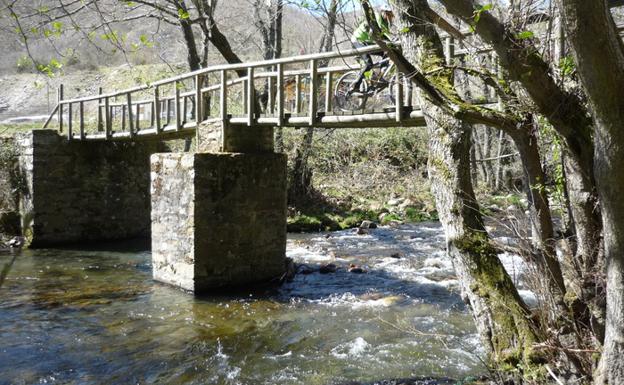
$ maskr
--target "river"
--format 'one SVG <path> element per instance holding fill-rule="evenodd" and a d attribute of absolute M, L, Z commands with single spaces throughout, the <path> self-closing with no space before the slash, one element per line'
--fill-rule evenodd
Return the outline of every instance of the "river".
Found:
<path fill-rule="evenodd" d="M 437 222 L 374 229 L 365 235 L 357 235 L 352 230 L 329 233 L 289 235 L 287 255 L 315 271 L 322 263 L 334 262 L 340 268 L 333 274 L 298 274 L 292 282 L 265 293 L 244 292 L 229 296 L 194 297 L 175 288 L 153 282 L 151 278 L 150 252 L 145 244 L 121 243 L 100 245 L 97 249 L 43 249 L 22 251 L 11 266 L 12 255 L 0 255 L 0 267 L 10 269 L 0 293 L 0 384 L 225 384 L 229 385 L 284 384 L 320 385 L 424 376 L 462 378 L 487 373 L 480 358 L 483 354 L 468 310 L 460 298 L 451 264 L 443 252 L 444 234 Z M 365 273 L 357 274 L 346 271 L 351 263 L 361 266 Z M 506 264 L 515 264 L 513 257 Z"/>

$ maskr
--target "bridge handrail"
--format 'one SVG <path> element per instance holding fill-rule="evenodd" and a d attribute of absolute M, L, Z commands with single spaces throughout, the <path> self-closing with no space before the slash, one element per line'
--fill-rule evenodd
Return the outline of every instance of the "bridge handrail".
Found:
<path fill-rule="evenodd" d="M 388 89 L 395 106 L 383 108 L 383 113 L 375 115 L 361 110 L 354 111 L 336 110 L 334 103 L 345 103 L 336 94 L 335 87 L 344 87 L 349 71 L 362 69 L 361 61 L 357 62 L 352 58 L 382 52 L 380 46 L 373 46 L 253 62 L 217 65 L 122 90 L 106 93 L 100 89 L 98 94 L 72 99 L 63 99 L 63 85 L 59 87 L 58 104 L 44 125 L 44 129 L 56 115 L 60 134 L 67 127 L 68 139 L 105 140 L 131 139 L 152 135 L 186 134 L 204 122 L 221 122 L 224 126 L 233 125 L 313 126 L 317 124 L 364 125 L 370 121 L 393 121 L 397 124 L 420 124 L 421 117 L 414 114 L 412 90 L 408 80 L 400 74 Z M 452 37 L 445 37 L 445 51 L 447 63 L 451 63 L 453 57 L 464 55 L 468 52 L 457 52 Z M 97 112 L 96 118 L 85 119 L 87 113 L 92 114 L 94 110 L 84 105 L 93 101 Z M 263 98 L 257 98 L 259 81 L 264 84 Z M 95 123 L 97 133 L 86 132 Z M 142 126 L 149 120 L 148 127 Z"/>
<path fill-rule="evenodd" d="M 142 91 L 152 88 L 161 86 L 193 78 L 199 75 L 204 75 L 215 72 L 222 71 L 233 71 L 252 68 L 265 67 L 281 64 L 292 64 L 314 60 L 329 60 L 343 57 L 356 56 L 373 53 L 382 51 L 380 47 L 374 45 L 368 47 L 323 53 L 310 54 L 278 59 L 235 64 L 227 64 L 212 66 L 173 77 L 168 78 L 147 84 L 126 89 L 109 93 L 70 99 L 61 100 L 62 104 L 76 103 L 93 101 L 106 98 L 111 98 Z"/>

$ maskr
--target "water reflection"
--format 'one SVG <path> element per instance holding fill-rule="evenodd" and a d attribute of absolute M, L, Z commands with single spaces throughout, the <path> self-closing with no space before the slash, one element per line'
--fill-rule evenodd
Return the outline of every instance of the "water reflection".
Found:
<path fill-rule="evenodd" d="M 289 241 L 288 254 L 298 262 L 315 266 L 331 261 L 342 267 L 337 273 L 300 275 L 277 291 L 262 294 L 248 293 L 234 297 L 211 297 L 195 298 L 174 288 L 152 282 L 148 252 L 111 250 L 32 250 L 24 252 L 15 262 L 0 292 L 0 384 L 60 383 L 65 384 L 117 384 L 140 383 L 182 384 L 327 384 L 356 380 L 365 382 L 385 378 L 424 376 L 461 377 L 484 372 L 479 360 L 472 352 L 480 352 L 471 320 L 457 294 L 452 268 L 441 252 L 441 230 L 433 224 L 391 229 L 379 229 L 364 237 L 342 231 L 327 238 L 322 235 L 293 236 Z M 344 269 L 352 262 L 366 267 L 367 274 L 351 274 Z M 0 256 L 0 265 L 8 262 L 8 256 Z"/>

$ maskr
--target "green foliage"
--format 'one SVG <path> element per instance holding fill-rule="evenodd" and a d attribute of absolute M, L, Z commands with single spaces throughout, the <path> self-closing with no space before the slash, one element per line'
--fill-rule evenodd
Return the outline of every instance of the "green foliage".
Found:
<path fill-rule="evenodd" d="M 528 31 L 523 31 L 516 34 L 515 36 L 516 38 L 521 40 L 524 39 L 529 39 L 534 37 L 534 33 L 531 31 L 530 31 L 526 30 Z"/>
<path fill-rule="evenodd" d="M 154 46 L 154 43 L 150 41 L 148 37 L 144 34 L 143 34 L 139 36 L 139 39 L 141 43 L 142 44 L 146 47 L 151 48 Z"/>
<path fill-rule="evenodd" d="M 178 11 L 178 16 L 180 20 L 186 20 L 190 18 L 190 16 L 189 12 L 184 10 L 185 9 L 179 8 Z"/>
<path fill-rule="evenodd" d="M 38 64 L 37 66 L 37 70 L 43 74 L 47 75 L 48 77 L 52 77 L 56 75 L 63 68 L 63 64 L 61 62 L 54 58 L 52 58 L 48 64 Z"/>
<path fill-rule="evenodd" d="M 470 28 L 472 32 L 474 32 L 476 27 L 476 26 L 480 20 L 482 13 L 490 10 L 493 8 L 493 4 L 487 4 L 481 5 L 477 4 L 473 13 L 472 21 L 470 24 Z"/>
<path fill-rule="evenodd" d="M 33 61 L 28 56 L 24 55 L 18 59 L 16 65 L 18 72 L 22 73 L 26 72 L 30 72 L 34 67 Z"/>
<path fill-rule="evenodd" d="M 561 72 L 561 75 L 565 77 L 570 76 L 572 75 L 575 70 L 576 66 L 574 61 L 573 60 L 570 56 L 566 56 L 562 58 L 561 58 L 559 63 L 558 66 Z"/>

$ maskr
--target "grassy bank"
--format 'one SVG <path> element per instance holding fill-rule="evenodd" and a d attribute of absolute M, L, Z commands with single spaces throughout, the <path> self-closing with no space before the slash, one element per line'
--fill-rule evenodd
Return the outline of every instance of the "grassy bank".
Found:
<path fill-rule="evenodd" d="M 426 176 L 426 144 L 424 130 L 399 128 L 316 130 L 310 160 L 313 191 L 303 199 L 299 199 L 289 207 L 288 229 L 292 232 L 334 230 L 356 227 L 364 220 L 370 220 L 384 225 L 403 222 L 415 222 L 437 219 Z M 305 130 L 284 130 L 285 150 L 292 161 L 296 147 L 301 141 Z"/>

